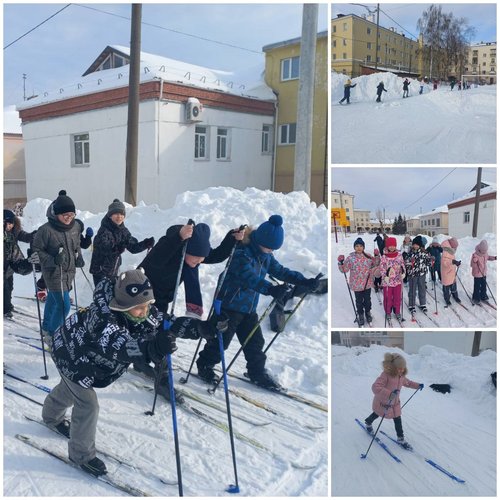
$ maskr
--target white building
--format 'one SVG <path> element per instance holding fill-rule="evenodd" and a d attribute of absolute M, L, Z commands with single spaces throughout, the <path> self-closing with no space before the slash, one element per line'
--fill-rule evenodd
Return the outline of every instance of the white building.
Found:
<path fill-rule="evenodd" d="M 212 186 L 228 186 L 240 189 L 250 187 L 272 189 L 273 163 L 272 139 L 274 134 L 275 94 L 260 80 L 261 74 L 254 75 L 255 84 L 249 84 L 250 78 L 213 70 L 141 52 L 137 200 L 167 208 L 174 204 L 176 196 L 182 192 L 200 190 Z M 77 208 L 102 212 L 115 197 L 123 199 L 125 190 L 125 170 L 128 109 L 129 48 L 109 45 L 87 70 L 79 81 L 50 93 L 46 92 L 18 106 L 22 123 L 26 163 L 27 199 L 39 197 L 54 199 L 60 189 L 65 189 L 75 202 Z"/>
<path fill-rule="evenodd" d="M 448 216 L 449 234 L 457 238 L 461 238 L 467 236 L 472 236 L 472 230 L 474 214 L 475 198 L 475 186 L 471 191 L 461 198 L 448 203 Z M 479 238 L 486 233 L 492 233 L 496 234 L 497 219 L 496 210 L 496 185 L 492 183 L 483 183 L 480 192 L 479 214 L 477 234 Z"/>
<path fill-rule="evenodd" d="M 419 215 L 420 227 L 420 234 L 434 236 L 438 234 L 448 234 L 448 209 L 447 205 L 443 205 L 443 206 L 436 208 L 429 212 Z"/>
<path fill-rule="evenodd" d="M 430 345 L 442 348 L 452 353 L 460 353 L 466 355 L 471 355 L 472 351 L 474 336 L 474 332 L 466 331 L 414 332 L 404 331 L 404 350 L 409 354 L 417 354 L 420 348 L 426 345 Z M 481 351 L 488 349 L 496 350 L 496 331 L 482 331 L 479 349 Z"/>

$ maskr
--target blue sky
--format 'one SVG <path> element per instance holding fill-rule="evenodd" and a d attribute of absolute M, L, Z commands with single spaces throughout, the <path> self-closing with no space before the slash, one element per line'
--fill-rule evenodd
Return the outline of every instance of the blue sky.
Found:
<path fill-rule="evenodd" d="M 301 36 L 302 23 L 302 4 L 172 4 L 143 3 L 142 15 L 143 22 L 240 47 L 235 48 L 143 24 L 142 29 L 142 50 L 151 53 L 206 67 L 230 71 L 236 71 L 256 66 L 265 59 L 261 50 L 263 46 Z M 4 106 L 23 102 L 23 73 L 27 74 L 26 85 L 26 96 L 57 88 L 61 85 L 77 80 L 107 45 L 129 45 L 130 35 L 130 22 L 131 4 L 93 4 L 73 4 L 25 37 L 4 50 Z M 4 47 L 17 38 L 62 8 L 65 4 L 3 4 L 3 25 Z M 318 32 L 328 28 L 328 13 L 327 4 L 319 4 Z"/>
<path fill-rule="evenodd" d="M 355 196 L 354 201 L 354 208 L 375 211 L 378 207 L 386 209 L 386 216 L 392 218 L 400 213 L 410 216 L 431 211 L 431 210 L 463 196 L 475 186 L 477 177 L 477 169 L 466 167 L 405 167 L 401 168 L 383 167 L 333 167 L 331 171 L 331 188 L 343 190 Z M 482 168 L 482 180 L 496 183 L 496 170 L 492 168 Z M 421 199 L 420 198 L 450 172 L 453 172 L 436 187 Z"/>
<path fill-rule="evenodd" d="M 476 27 L 476 35 L 473 41 L 478 42 L 482 41 L 487 42 L 496 41 L 496 3 L 471 3 L 449 3 L 435 4 L 442 6 L 442 11 L 447 13 L 451 12 L 457 18 L 466 18 L 471 26 Z M 423 11 L 427 10 L 431 4 L 427 3 L 380 3 L 380 25 L 386 28 L 396 27 L 399 32 L 403 31 L 394 21 L 406 29 L 405 36 L 415 35 L 411 38 L 418 37 L 417 22 Z M 368 14 L 368 10 L 362 6 L 349 3 L 332 3 L 332 18 L 336 18 L 338 13 L 347 14 L 355 14 L 357 15 Z M 376 4 L 363 3 L 371 10 L 376 10 Z"/>

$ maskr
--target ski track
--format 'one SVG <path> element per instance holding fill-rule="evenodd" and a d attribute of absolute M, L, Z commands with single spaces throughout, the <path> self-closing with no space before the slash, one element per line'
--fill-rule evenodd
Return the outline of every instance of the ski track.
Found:
<path fill-rule="evenodd" d="M 234 432 L 239 432 L 262 443 L 281 459 L 235 438 L 236 458 L 242 456 L 243 464 L 238 467 L 240 488 L 247 495 L 326 495 L 326 489 L 318 486 L 327 474 L 327 414 L 230 377 L 230 387 L 240 390 L 278 410 L 281 414 L 277 416 L 235 397 L 230 397 L 233 411 L 272 421 L 269 426 L 257 427 L 233 417 Z M 136 376 L 126 374 L 110 387 L 98 390 L 100 407 L 96 446 L 109 450 L 151 472 L 152 478 L 106 459 L 107 468 L 125 481 L 151 494 L 172 496 L 178 494 L 177 486 L 162 485 L 154 476 L 177 480 L 170 404 L 158 397 L 154 416 L 146 416 L 144 412 L 151 409 L 153 394 L 134 386 L 133 380 L 145 382 Z M 90 496 L 124 496 L 121 492 L 103 483 L 94 480 L 19 442 L 13 435 L 19 433 L 42 437 L 66 455 L 67 446 L 63 439 L 42 426 L 26 420 L 23 415 L 40 415 L 40 407 L 4 390 L 4 450 L 15 457 L 4 465 L 4 489 L 18 496 L 78 496 L 83 493 Z M 197 495 L 201 483 L 204 496 L 220 496 L 234 479 L 228 434 L 184 410 L 178 404 L 177 415 L 185 495 Z M 41 352 L 17 341 L 16 337 L 8 335 L 4 337 L 4 358 L 13 373 L 51 388 L 60 380 L 50 356 L 46 355 L 49 380 L 38 379 L 44 373 Z M 39 345 L 33 331 L 39 331 L 35 304 L 33 308 L 19 307 L 20 311 L 32 313 L 35 318 L 17 315 L 15 322 L 4 322 L 4 333 L 20 333 L 34 338 L 32 344 Z M 208 386 L 192 377 L 185 388 L 225 405 L 224 390 L 222 386 L 213 397 L 207 393 Z M 9 378 L 8 385 L 42 403 L 46 394 L 36 388 Z M 226 424 L 228 418 L 218 411 L 186 398 L 187 402 Z M 325 429 L 313 432 L 297 425 L 303 419 L 312 424 L 322 425 Z M 187 367 L 192 355 L 191 349 L 177 357 Z M 293 467 L 291 462 L 318 466 L 310 470 L 300 470 Z M 43 481 L 53 473 L 57 474 L 57 490 L 54 481 Z M 244 363 L 233 367 L 236 374 L 244 372 Z M 183 373 L 173 372 L 177 382 Z M 288 412 L 295 419 L 285 419 Z M 264 477 L 260 472 L 264 466 L 266 471 Z M 17 364 L 9 363 L 9 359 L 15 359 Z"/>

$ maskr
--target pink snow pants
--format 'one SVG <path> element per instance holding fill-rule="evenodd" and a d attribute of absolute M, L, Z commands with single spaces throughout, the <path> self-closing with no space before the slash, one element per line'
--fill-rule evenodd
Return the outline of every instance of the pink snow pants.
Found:
<path fill-rule="evenodd" d="M 401 310 L 401 284 L 394 287 L 383 287 L 384 309 L 386 314 L 391 314 L 393 307 L 396 314 L 400 314 Z"/>

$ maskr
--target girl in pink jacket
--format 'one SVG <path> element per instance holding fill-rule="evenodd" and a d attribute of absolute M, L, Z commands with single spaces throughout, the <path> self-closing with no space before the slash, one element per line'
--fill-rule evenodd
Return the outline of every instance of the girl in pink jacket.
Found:
<path fill-rule="evenodd" d="M 403 258 L 397 250 L 397 246 L 396 238 L 389 236 L 386 240 L 386 246 L 385 250 L 387 250 L 381 258 L 380 267 L 380 274 L 382 278 L 384 309 L 386 314 L 386 318 L 389 322 L 393 310 L 394 310 L 397 320 L 401 322 L 401 314 L 402 284 L 405 274 L 405 267 Z"/>
<path fill-rule="evenodd" d="M 474 278 L 474 288 L 472 297 L 472 301 L 474 304 L 478 304 L 482 301 L 488 301 L 489 299 L 487 295 L 486 286 L 487 260 L 497 260 L 497 256 L 488 256 L 488 245 L 486 240 L 482 240 L 475 248 L 475 251 L 472 255 L 470 264 L 472 275 Z"/>
<path fill-rule="evenodd" d="M 365 420 L 366 429 L 369 433 L 373 433 L 373 422 L 379 417 L 393 419 L 397 436 L 398 443 L 405 448 L 411 448 L 404 438 L 401 416 L 401 407 L 399 395 L 402 387 L 406 387 L 423 390 L 425 384 L 413 382 L 406 377 L 407 371 L 406 361 L 404 357 L 396 353 L 384 353 L 383 372 L 376 380 L 372 386 L 374 397 L 372 406 L 373 412 Z"/>
<path fill-rule="evenodd" d="M 458 296 L 456 277 L 461 261 L 454 258 L 458 247 L 458 242 L 456 238 L 452 237 L 444 241 L 441 245 L 443 250 L 441 258 L 441 279 L 443 287 L 443 293 L 446 305 L 447 306 L 451 305 L 450 294 L 458 304 L 461 301 Z"/>

